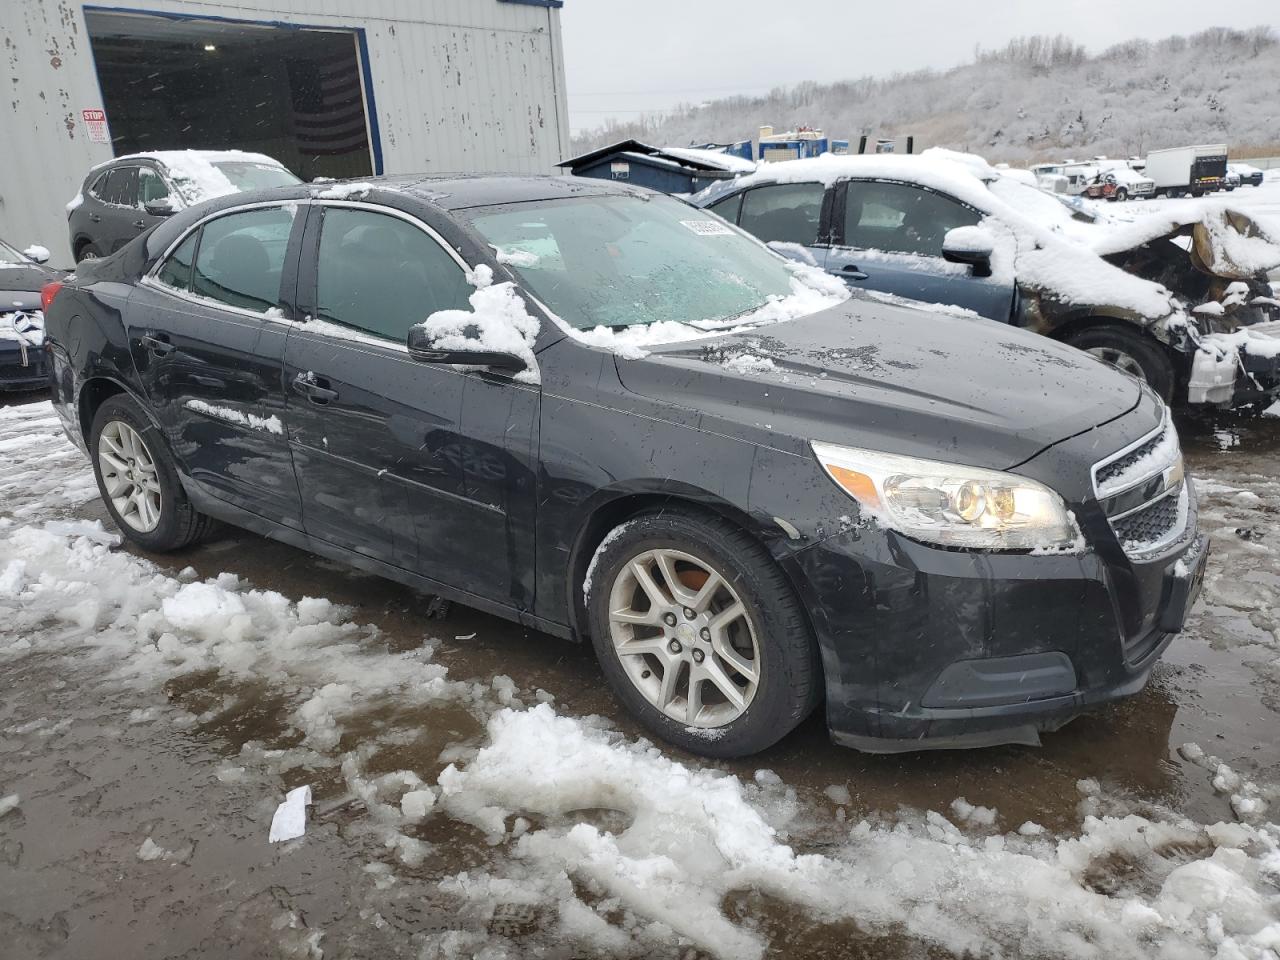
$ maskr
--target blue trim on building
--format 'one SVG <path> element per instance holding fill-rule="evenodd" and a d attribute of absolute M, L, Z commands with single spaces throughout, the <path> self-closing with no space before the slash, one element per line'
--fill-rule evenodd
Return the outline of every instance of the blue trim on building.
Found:
<path fill-rule="evenodd" d="M 255 20 L 208 14 L 197 14 L 92 4 L 83 4 L 83 12 L 97 12 L 152 16 L 174 21 L 203 21 L 297 30 L 310 30 L 326 32 L 348 32 L 354 34 L 360 51 L 362 78 L 365 96 L 366 117 L 369 128 L 370 152 L 374 175 L 383 174 L 383 154 L 374 95 L 365 28 L 312 24 L 302 24 L 278 20 Z M 562 5 L 563 0 L 503 0 L 503 2 L 532 2 L 541 5 Z M 95 64 L 95 80 L 98 75 Z M 99 88 L 100 100 L 103 94 Z"/>

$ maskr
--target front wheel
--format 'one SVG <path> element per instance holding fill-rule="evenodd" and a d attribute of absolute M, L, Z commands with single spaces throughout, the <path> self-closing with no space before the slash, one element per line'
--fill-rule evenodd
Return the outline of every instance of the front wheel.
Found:
<path fill-rule="evenodd" d="M 212 521 L 195 510 L 180 483 L 174 463 L 161 434 L 134 400 L 124 394 L 107 398 L 96 413 L 91 427 L 89 447 L 99 491 L 115 524 L 126 537 L 148 551 L 169 552 L 194 544 L 204 536 Z"/>
<path fill-rule="evenodd" d="M 1143 380 L 1167 402 L 1171 400 L 1175 377 L 1172 363 L 1162 345 L 1139 332 L 1111 324 L 1087 328 L 1067 338 L 1067 343 L 1091 354 L 1122 371 Z"/>
<path fill-rule="evenodd" d="M 1127 201 L 1128 197 L 1128 192 L 1126 188 L 1119 188 L 1114 195 L 1116 201 L 1121 202 Z"/>
<path fill-rule="evenodd" d="M 593 645 L 606 677 L 621 702 L 654 734 L 691 752 L 723 759 L 757 753 L 783 738 L 811 712 L 821 695 L 821 673 L 816 646 L 794 593 L 774 561 L 754 540 L 723 520 L 691 511 L 669 509 L 630 520 L 605 538 L 590 567 L 585 588 Z"/>

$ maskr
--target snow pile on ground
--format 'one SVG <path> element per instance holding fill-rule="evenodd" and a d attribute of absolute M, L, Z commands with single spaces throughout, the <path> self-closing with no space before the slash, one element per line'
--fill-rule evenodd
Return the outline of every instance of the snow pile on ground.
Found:
<path fill-rule="evenodd" d="M 539 369 L 533 350 L 540 328 L 540 322 L 530 314 L 512 282 L 494 284 L 492 269 L 480 263 L 467 279 L 476 289 L 469 299 L 472 311 L 446 310 L 433 313 L 417 327 L 429 335 L 434 346 L 444 350 L 508 352 L 525 362 L 526 368 L 515 375 L 516 380 L 529 383 L 540 383 Z"/>
<path fill-rule="evenodd" d="M 996 812 L 958 799 L 952 809 L 978 833 L 963 831 L 941 813 L 903 814 L 895 821 L 862 821 L 849 830 L 846 844 L 826 854 L 797 854 L 770 821 L 786 816 L 762 794 L 734 777 L 672 761 L 652 746 L 627 743 L 594 722 L 561 717 L 542 704 L 526 712 L 502 711 L 489 720 L 490 741 L 466 767 L 449 766 L 439 777 L 441 808 L 510 847 L 504 871 L 467 872 L 454 877 L 451 888 L 466 898 L 553 904 L 566 936 L 598 936 L 597 948 L 617 951 L 622 932 L 640 949 L 665 928 L 719 957 L 762 957 L 767 945 L 758 932 L 724 914 L 723 902 L 731 892 L 751 889 L 831 920 L 846 919 L 872 934 L 901 932 L 958 954 L 1135 958 L 1151 956 L 1261 958 L 1280 940 L 1280 908 L 1274 886 L 1280 876 L 1280 831 L 1273 825 L 1218 824 L 1202 827 L 1166 811 L 1158 818 L 1109 812 L 1096 784 L 1082 782 L 1084 820 L 1082 836 L 1058 841 L 1030 831 L 995 833 Z M 1108 894 L 1089 883 L 1096 868 L 1114 857 L 1134 863 L 1137 879 Z M 618 811 L 629 825 L 615 832 L 573 818 L 573 811 L 601 808 Z M 582 900 L 570 878 L 590 892 L 595 905 Z M 516 828 L 517 819 L 547 826 Z M 606 924 L 605 915 L 622 914 L 621 922 Z"/>

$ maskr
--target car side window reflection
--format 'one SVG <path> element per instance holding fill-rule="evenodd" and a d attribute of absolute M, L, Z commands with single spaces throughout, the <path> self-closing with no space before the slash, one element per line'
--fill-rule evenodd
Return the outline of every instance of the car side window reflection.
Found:
<path fill-rule="evenodd" d="M 162 177 L 154 170 L 143 166 L 139 171 L 139 205 L 143 206 L 150 201 L 168 198 L 169 191 Z"/>
<path fill-rule="evenodd" d="M 435 239 L 413 224 L 394 216 L 361 209 L 324 207 L 317 265 L 317 311 L 320 319 L 350 327 L 398 343 L 405 343 L 409 329 L 437 311 L 449 309 L 469 310 L 470 287 L 465 272 Z"/>
<path fill-rule="evenodd" d="M 202 230 L 193 270 L 192 291 L 202 297 L 219 301 L 230 306 L 262 313 L 278 306 L 282 271 L 293 221 L 294 207 L 290 206 L 255 209 L 219 217 L 206 223 Z"/>
<path fill-rule="evenodd" d="M 807 246 L 817 244 L 825 187 L 819 183 L 794 183 L 760 187 L 747 191 L 743 197 L 739 225 L 762 241 L 791 243 Z"/>
<path fill-rule="evenodd" d="M 168 286 L 183 291 L 189 290 L 192 270 L 192 262 L 196 247 L 199 231 L 193 231 L 172 253 L 156 274 L 156 279 Z"/>
<path fill-rule="evenodd" d="M 138 166 L 122 166 L 114 169 L 109 173 L 102 198 L 105 202 L 121 206 L 132 207 L 137 206 L 138 188 Z"/>
<path fill-rule="evenodd" d="M 706 208 L 731 223 L 737 223 L 740 209 L 742 204 L 742 194 L 739 193 L 710 205 Z"/>
<path fill-rule="evenodd" d="M 982 218 L 979 213 L 947 197 L 915 186 L 891 182 L 852 181 L 847 184 L 844 236 L 845 245 L 853 248 L 941 257 L 944 234 L 956 227 L 977 225 Z"/>

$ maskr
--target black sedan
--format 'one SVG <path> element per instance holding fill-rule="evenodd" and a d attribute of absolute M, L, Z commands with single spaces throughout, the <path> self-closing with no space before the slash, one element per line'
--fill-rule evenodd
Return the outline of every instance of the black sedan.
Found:
<path fill-rule="evenodd" d="M 45 388 L 48 381 L 43 348 L 44 337 L 41 291 L 46 284 L 62 275 L 46 267 L 49 255 L 45 248 L 36 246 L 20 251 L 0 239 L 0 391 L 27 391 Z"/>
<path fill-rule="evenodd" d="M 1139 691 L 1195 598 L 1206 554 L 1174 427 L 1151 389 L 1088 355 L 1018 329 L 861 299 L 823 273 L 785 261 L 744 233 L 675 200 L 629 186 L 570 178 L 389 179 L 238 194 L 191 208 L 46 293 L 56 410 L 91 459 L 108 509 L 125 536 L 148 550 L 175 550 L 198 540 L 215 517 L 561 637 L 590 640 L 617 695 L 656 735 L 708 756 L 748 755 L 781 739 L 821 702 L 836 741 L 874 751 L 1032 741 L 1091 706 Z"/>

